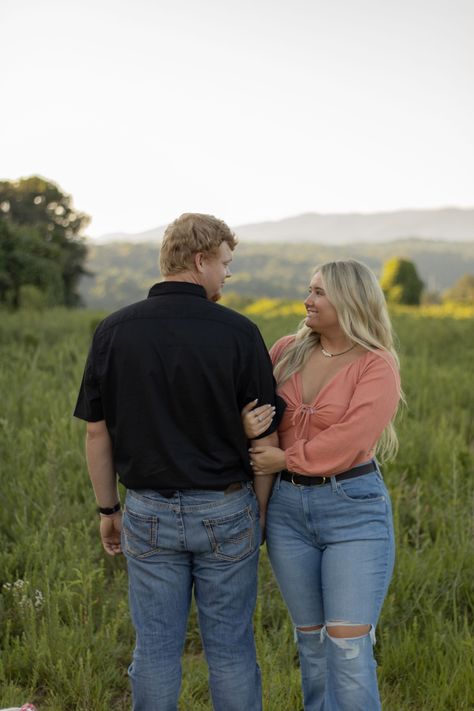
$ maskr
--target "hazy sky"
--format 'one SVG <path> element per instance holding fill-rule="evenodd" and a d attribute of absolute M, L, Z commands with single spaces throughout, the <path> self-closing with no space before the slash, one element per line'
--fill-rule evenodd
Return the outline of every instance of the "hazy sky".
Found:
<path fill-rule="evenodd" d="M 2 109 L 0 115 L 0 179 L 13 179 L 37 173 L 57 182 L 93 220 L 87 233 L 95 236 L 114 231 L 138 232 L 166 223 L 184 211 L 212 212 L 233 225 L 307 212 L 364 212 L 409 207 L 474 206 L 474 0 L 0 0 L 0 53 Z"/>

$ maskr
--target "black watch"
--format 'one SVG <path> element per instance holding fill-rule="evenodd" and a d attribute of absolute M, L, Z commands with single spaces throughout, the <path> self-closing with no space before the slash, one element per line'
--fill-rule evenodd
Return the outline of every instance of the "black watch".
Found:
<path fill-rule="evenodd" d="M 98 513 L 102 514 L 103 515 L 111 515 L 121 510 L 121 503 L 119 502 L 113 507 L 108 507 L 104 508 L 100 507 L 97 508 Z"/>

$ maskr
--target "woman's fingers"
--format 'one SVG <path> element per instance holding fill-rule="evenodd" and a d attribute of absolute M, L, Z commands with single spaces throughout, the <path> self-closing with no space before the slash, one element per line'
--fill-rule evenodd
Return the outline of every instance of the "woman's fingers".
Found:
<path fill-rule="evenodd" d="M 264 420 L 268 420 L 273 418 L 275 411 L 275 407 L 269 404 L 265 404 L 258 407 L 256 407 L 258 400 L 253 400 L 244 407 L 241 412 L 242 417 L 258 420 L 256 421 L 261 422 Z"/>
<path fill-rule="evenodd" d="M 255 408 L 245 416 L 251 421 L 255 421 L 259 425 L 263 423 L 267 426 L 261 431 L 264 431 L 269 425 L 274 416 L 275 412 L 275 408 L 270 405 L 264 405 Z"/>
<path fill-rule="evenodd" d="M 268 404 L 264 404 L 264 405 L 257 407 L 253 410 L 253 415 L 256 419 L 263 418 L 272 418 L 275 412 L 275 407 Z"/>
<path fill-rule="evenodd" d="M 264 453 L 268 448 L 269 447 L 256 445 L 250 448 L 249 451 L 253 459 L 254 455 L 258 455 Z"/>
<path fill-rule="evenodd" d="M 275 413 L 275 407 L 267 404 L 257 407 L 255 405 L 257 401 L 254 400 L 243 408 L 242 415 L 244 427 L 246 434 L 249 439 L 253 439 L 264 433 L 270 425 Z"/>
<path fill-rule="evenodd" d="M 259 399 L 255 399 L 244 406 L 241 412 L 241 415 L 244 416 L 251 412 L 255 407 Z"/>

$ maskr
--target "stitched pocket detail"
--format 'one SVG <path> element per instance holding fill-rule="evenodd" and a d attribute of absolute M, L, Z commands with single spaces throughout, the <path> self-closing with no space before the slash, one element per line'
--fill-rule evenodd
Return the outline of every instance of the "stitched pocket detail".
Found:
<path fill-rule="evenodd" d="M 343 498 L 349 501 L 356 502 L 373 503 L 386 501 L 386 493 L 384 489 L 384 485 L 379 476 L 372 474 L 368 474 L 343 481 L 337 483 L 337 493 Z"/>
<path fill-rule="evenodd" d="M 237 561 L 244 558 L 255 550 L 256 544 L 256 521 L 250 506 L 246 506 L 243 510 L 225 516 L 213 518 L 204 519 L 203 523 L 206 529 L 214 555 L 220 559 L 230 561 Z"/>
<path fill-rule="evenodd" d="M 133 512 L 126 508 L 124 514 L 122 524 L 122 529 L 124 541 L 124 548 L 127 554 L 136 559 L 144 559 L 160 551 L 158 543 L 159 520 L 157 516 L 140 514 Z"/>

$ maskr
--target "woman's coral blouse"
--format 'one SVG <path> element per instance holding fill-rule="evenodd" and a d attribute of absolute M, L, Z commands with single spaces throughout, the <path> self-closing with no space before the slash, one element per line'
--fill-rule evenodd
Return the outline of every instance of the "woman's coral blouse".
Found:
<path fill-rule="evenodd" d="M 373 457 L 377 441 L 394 414 L 400 397 L 400 382 L 398 370 L 391 354 L 381 350 L 374 352 L 369 351 L 344 367 L 322 388 L 312 403 L 303 403 L 300 372 L 296 373 L 279 387 L 278 392 L 288 404 L 278 430 L 280 446 L 285 452 L 287 470 L 308 475 L 328 475 L 342 472 Z M 277 363 L 286 347 L 294 340 L 294 336 L 285 336 L 277 341 L 270 351 L 273 364 Z"/>

